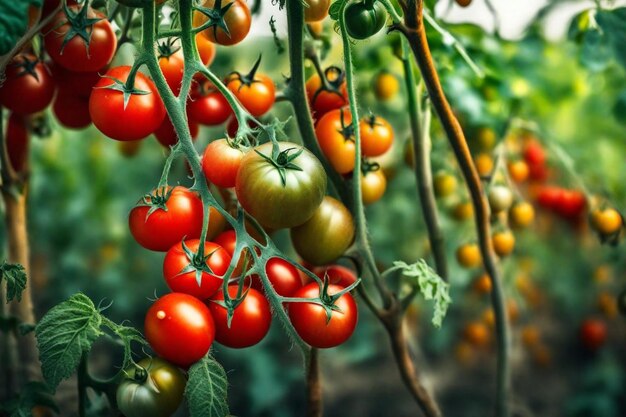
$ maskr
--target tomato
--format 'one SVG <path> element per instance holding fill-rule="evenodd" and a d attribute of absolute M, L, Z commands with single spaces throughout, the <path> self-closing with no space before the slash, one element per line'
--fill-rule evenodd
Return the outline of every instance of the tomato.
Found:
<path fill-rule="evenodd" d="M 509 211 L 509 221 L 512 227 L 517 228 L 524 228 L 529 226 L 534 220 L 535 213 L 533 207 L 530 203 L 522 201 L 514 204 Z"/>
<path fill-rule="evenodd" d="M 145 320 L 145 336 L 152 349 L 160 356 L 176 365 L 186 368 L 201 359 L 208 351 L 215 337 L 215 327 L 211 313 L 204 303 L 191 295 L 180 293 L 169 293 L 156 300 L 147 312 Z"/>
<path fill-rule="evenodd" d="M 270 306 L 266 298 L 259 292 L 253 288 L 249 288 L 243 300 L 234 310 L 230 326 L 228 326 L 227 319 L 227 309 L 215 302 L 224 301 L 224 295 L 222 291 L 218 292 L 211 300 L 208 305 L 214 320 L 216 329 L 216 341 L 223 345 L 233 348 L 244 348 L 257 344 L 265 337 L 269 330 L 271 323 L 271 311 Z M 228 288 L 228 293 L 231 299 L 237 297 L 238 285 L 230 285 Z"/>
<path fill-rule="evenodd" d="M 468 7 L 472 2 L 472 0 L 455 0 L 455 1 L 459 6 L 464 7 Z"/>
<path fill-rule="evenodd" d="M 591 318 L 585 320 L 581 325 L 579 332 L 579 336 L 584 347 L 591 351 L 596 351 L 602 347 L 605 343 L 607 338 L 607 330 L 606 325 L 602 320 Z"/>
<path fill-rule="evenodd" d="M 214 44 L 206 38 L 199 33 L 195 37 L 196 42 L 196 46 L 198 50 L 200 58 L 203 63 L 207 67 L 211 65 L 215 58 L 216 52 L 216 48 Z"/>
<path fill-rule="evenodd" d="M 284 297 L 291 297 L 296 291 L 302 287 L 303 283 L 298 269 L 292 264 L 287 261 L 277 257 L 275 257 L 268 260 L 266 264 L 266 273 L 271 284 L 277 294 Z M 261 279 L 258 275 L 252 275 L 252 288 L 264 294 L 264 288 Z"/>
<path fill-rule="evenodd" d="M 170 55 L 161 55 L 158 60 L 159 66 L 163 74 L 168 85 L 176 97 L 179 95 L 183 78 L 184 68 L 184 57 L 182 49 L 179 49 Z"/>
<path fill-rule="evenodd" d="M 236 232 L 233 230 L 226 230 L 213 239 L 213 242 L 219 245 L 233 258 L 235 253 L 236 241 Z M 239 257 L 238 263 L 233 272 L 233 277 L 240 276 L 242 272 L 245 264 L 249 268 L 251 264 L 252 260 L 246 249 L 245 252 L 248 256 L 243 255 Z"/>
<path fill-rule="evenodd" d="M 134 157 L 139 151 L 143 142 L 141 139 L 136 141 L 132 141 L 118 142 L 118 149 L 122 155 L 128 158 Z"/>
<path fill-rule="evenodd" d="M 113 27 L 104 14 L 89 8 L 85 10 L 80 6 L 74 6 L 69 8 L 71 16 L 66 15 L 64 10 L 58 13 L 51 24 L 51 30 L 44 34 L 44 46 L 51 59 L 60 65 L 70 70 L 78 72 L 93 72 L 101 69 L 110 63 L 116 51 L 117 41 Z M 93 23 L 85 25 L 80 17 L 86 13 L 87 19 L 100 19 Z M 88 43 L 77 33 L 86 32 L 89 40 Z"/>
<path fill-rule="evenodd" d="M 327 279 L 330 284 L 345 288 L 355 283 L 358 279 L 354 271 L 346 267 L 339 265 L 331 265 L 319 269 L 315 274 L 321 279 Z"/>
<path fill-rule="evenodd" d="M 544 208 L 549 209 L 554 209 L 558 203 L 561 194 L 563 190 L 561 188 L 553 186 L 545 186 L 540 189 L 538 194 L 537 199 L 538 204 Z"/>
<path fill-rule="evenodd" d="M 142 247 L 155 251 L 167 251 L 175 244 L 180 242 L 184 238 L 191 239 L 198 238 L 201 233 L 203 217 L 203 205 L 199 196 L 185 187 L 178 186 L 153 191 L 151 195 L 144 197 L 145 201 L 140 200 L 137 206 L 132 209 L 129 216 L 129 224 L 132 235 Z M 153 207 L 158 207 L 152 213 L 148 214 Z"/>
<path fill-rule="evenodd" d="M 544 165 L 546 161 L 546 157 L 545 152 L 541 144 L 535 140 L 531 140 L 526 144 L 523 155 L 524 159 L 528 164 L 530 166 L 539 166 Z"/>
<path fill-rule="evenodd" d="M 488 328 L 485 324 L 478 322 L 469 322 L 465 327 L 463 333 L 465 339 L 470 343 L 475 346 L 479 347 L 483 347 L 489 344 L 490 340 L 490 332 Z"/>
<path fill-rule="evenodd" d="M 154 133 L 154 134 L 159 143 L 165 147 L 168 148 L 175 145 L 178 141 L 178 136 L 170 119 L 168 115 L 166 115 L 158 129 Z M 199 125 L 193 118 L 187 117 L 188 126 L 192 140 L 196 139 L 199 133 Z"/>
<path fill-rule="evenodd" d="M 459 264 L 463 267 L 467 268 L 471 268 L 476 267 L 480 265 L 482 261 L 482 257 L 478 245 L 469 243 L 461 246 L 457 249 L 456 253 L 456 257 Z"/>
<path fill-rule="evenodd" d="M 235 147 L 228 139 L 219 139 L 210 143 L 206 148 L 203 154 L 202 161 L 202 167 L 204 174 L 209 182 L 221 187 L 226 188 L 234 187 L 236 184 L 237 173 L 241 164 L 245 154 L 239 147 Z"/>
<path fill-rule="evenodd" d="M 354 139 L 354 133 L 352 127 L 352 117 L 349 111 L 342 109 L 336 109 L 325 114 L 319 121 L 316 126 L 315 131 L 318 142 L 323 153 L 335 170 L 341 174 L 346 174 L 352 172 L 354 168 L 356 149 Z"/>
<path fill-rule="evenodd" d="M 210 41 L 222 45 L 233 45 L 239 43 L 246 37 L 250 30 L 251 24 L 251 13 L 249 8 L 244 0 L 223 0 L 219 2 L 215 0 L 204 0 L 201 7 L 209 10 L 218 16 L 211 18 L 200 11 L 195 11 L 193 17 L 193 23 L 194 27 L 200 27 L 206 24 L 210 25 L 200 33 Z M 219 11 L 215 9 L 216 3 L 222 7 Z"/>
<path fill-rule="evenodd" d="M 116 391 L 116 399 L 118 410 L 127 417 L 170 417 L 182 403 L 186 380 L 185 376 L 181 370 L 161 358 L 145 358 L 136 364 L 143 369 L 140 369 L 135 366 L 130 366 L 124 371 L 125 376 Z"/>
<path fill-rule="evenodd" d="M 568 220 L 577 220 L 582 216 L 586 206 L 586 201 L 585 196 L 582 192 L 574 190 L 562 190 L 557 201 L 555 208 L 556 213 Z"/>
<path fill-rule="evenodd" d="M 362 199 L 363 203 L 367 205 L 375 202 L 381 199 L 385 192 L 387 181 L 382 169 L 377 169 L 379 170 L 370 171 L 363 175 L 361 175 Z"/>
<path fill-rule="evenodd" d="M 525 161 L 521 160 L 512 161 L 507 164 L 507 167 L 509 176 L 514 182 L 519 183 L 525 182 L 529 178 L 530 170 L 528 165 Z"/>
<path fill-rule="evenodd" d="M 400 84 L 396 76 L 386 71 L 382 71 L 375 76 L 374 83 L 374 91 L 377 99 L 384 101 L 390 100 L 397 96 L 400 88 Z"/>
<path fill-rule="evenodd" d="M 616 210 L 612 208 L 607 208 L 602 210 L 598 209 L 593 211 L 591 215 L 591 223 L 594 229 L 601 235 L 612 235 L 619 232 L 623 225 L 623 220 L 621 214 Z"/>
<path fill-rule="evenodd" d="M 101 78 L 100 74 L 106 73 L 107 69 L 106 67 L 94 72 L 77 72 L 68 70 L 52 61 L 47 63 L 50 69 L 57 87 L 59 94 L 73 95 L 74 96 L 88 99 L 92 92 L 93 88 Z"/>
<path fill-rule="evenodd" d="M 55 90 L 55 85 L 51 73 L 44 63 L 38 61 L 35 56 L 28 54 L 20 54 L 12 59 L 6 69 L 5 74 L 6 79 L 0 85 L 0 104 L 13 112 L 23 114 L 32 114 L 43 110 L 50 104 L 53 98 Z"/>
<path fill-rule="evenodd" d="M 211 84 L 206 83 L 204 92 L 199 95 L 192 95 L 188 104 L 188 110 L 189 116 L 201 124 L 211 126 L 219 125 L 225 122 L 233 113 L 231 106 L 223 95 L 213 87 L 206 87 Z"/>
<path fill-rule="evenodd" d="M 511 254 L 514 249 L 515 245 L 515 239 L 514 234 L 507 230 L 507 231 L 496 232 L 492 237 L 492 241 L 495 252 L 498 256 L 503 257 Z"/>
<path fill-rule="evenodd" d="M 474 161 L 478 174 L 482 177 L 486 177 L 490 176 L 494 168 L 494 162 L 492 157 L 488 154 L 484 153 L 480 153 L 475 157 Z"/>
<path fill-rule="evenodd" d="M 523 344 L 528 348 L 532 348 L 539 345 L 541 341 L 539 330 L 535 326 L 531 325 L 527 325 L 522 329 L 521 334 L 521 339 Z"/>
<path fill-rule="evenodd" d="M 491 293 L 492 289 L 492 283 L 490 278 L 488 274 L 483 274 L 475 278 L 472 287 L 477 293 L 482 294 L 487 294 Z"/>
<path fill-rule="evenodd" d="M 311 152 L 299 145 L 287 142 L 279 142 L 277 148 L 273 150 L 273 144 L 269 142 L 255 148 L 246 154 L 237 173 L 235 191 L 241 206 L 263 226 L 276 229 L 293 227 L 301 224 L 311 218 L 323 200 L 326 189 L 326 175 L 321 164 Z"/>
<path fill-rule="evenodd" d="M 125 83 L 131 69 L 130 65 L 111 68 L 106 74 L 106 77 L 101 78 L 94 88 L 89 101 L 89 110 L 94 125 L 103 133 L 112 139 L 124 141 L 141 139 L 151 134 L 159 128 L 166 115 L 165 108 L 154 84 L 147 76 L 139 72 L 135 76 L 134 89 L 140 90 L 149 94 L 131 94 L 126 104 L 123 92 L 112 88 L 107 88 L 115 85 L 119 82 Z M 117 83 L 114 79 L 120 80 Z"/>
<path fill-rule="evenodd" d="M 257 73 L 257 69 L 260 62 L 260 56 L 250 73 L 246 75 L 236 72 L 229 74 L 225 81 L 227 87 L 250 114 L 256 117 L 260 116 L 268 112 L 274 104 L 275 98 L 275 85 L 271 78 L 266 75 Z"/>
<path fill-rule="evenodd" d="M 366 39 L 379 32 L 386 23 L 387 15 L 385 8 L 381 2 L 374 0 L 363 0 L 349 4 L 345 10 L 345 19 L 346 29 L 351 38 L 362 40 Z"/>
<path fill-rule="evenodd" d="M 53 111 L 60 124 L 65 127 L 71 129 L 82 129 L 88 127 L 91 123 L 91 119 L 89 111 L 89 99 L 82 97 L 59 92 L 55 98 L 53 105 Z"/>
<path fill-rule="evenodd" d="M 393 130 L 387 121 L 381 117 L 372 115 L 360 120 L 359 127 L 361 142 L 361 150 L 363 155 L 371 157 L 379 156 L 385 153 L 391 148 L 393 141 Z"/>
<path fill-rule="evenodd" d="M 304 6 L 305 22 L 310 23 L 314 22 L 318 22 L 324 19 L 328 16 L 328 11 L 330 6 L 331 0 L 304 0 Z"/>
<path fill-rule="evenodd" d="M 493 213 L 497 213 L 508 210 L 512 206 L 513 202 L 513 194 L 511 190 L 506 186 L 502 185 L 494 185 L 489 189 L 488 196 L 489 204 Z"/>
<path fill-rule="evenodd" d="M 331 66 L 326 69 L 324 73 L 324 77 L 332 89 L 331 91 L 323 90 L 322 80 L 318 74 L 312 75 L 306 82 L 306 94 L 314 116 L 319 120 L 322 116 L 330 111 L 344 107 L 348 104 L 348 97 L 344 71 L 337 67 Z"/>
<path fill-rule="evenodd" d="M 188 294 L 200 299 L 206 299 L 215 294 L 222 284 L 224 276 L 230 264 L 231 258 L 228 252 L 215 243 L 211 242 L 205 242 L 204 253 L 197 256 L 200 242 L 198 239 L 189 239 L 175 245 L 169 249 L 164 259 L 163 274 L 168 286 L 172 291 Z M 200 285 L 197 280 L 197 274 L 200 274 L 201 280 Z M 207 265 L 211 273 L 203 270 Z"/>
<path fill-rule="evenodd" d="M 471 202 L 465 201 L 466 202 L 461 202 L 454 206 L 452 210 L 452 215 L 457 221 L 462 221 L 470 219 L 473 215 L 473 206 Z"/>
<path fill-rule="evenodd" d="M 23 172 L 27 165 L 29 153 L 29 145 L 30 139 L 29 134 L 24 117 L 16 113 L 11 113 L 7 121 L 6 134 L 5 140 L 7 152 L 12 169 L 17 173 Z"/>
<path fill-rule="evenodd" d="M 288 309 L 289 317 L 296 331 L 305 342 L 314 347 L 321 348 L 328 348 L 340 345 L 348 340 L 356 328 L 358 317 L 358 309 L 353 297 L 349 293 L 345 293 L 333 303 L 334 307 L 329 320 L 325 309 L 318 304 L 307 302 L 290 303 Z M 293 295 L 294 298 L 328 298 L 321 294 L 318 283 L 313 282 L 304 286 Z M 328 285 L 328 295 L 332 296 L 344 289 L 340 286 Z"/>
<path fill-rule="evenodd" d="M 335 260 L 343 254 L 353 242 L 355 234 L 355 227 L 351 213 L 341 202 L 327 195 L 311 217 L 305 223 L 291 229 L 290 234 L 293 245 L 297 253 L 307 262 L 314 265 L 325 265 Z"/>
<path fill-rule="evenodd" d="M 456 177 L 444 171 L 441 171 L 434 175 L 433 184 L 434 192 L 437 197 L 443 198 L 447 197 L 451 195 L 456 191 L 457 187 L 457 181 Z"/>
<path fill-rule="evenodd" d="M 482 127 L 477 130 L 476 135 L 476 140 L 480 148 L 487 151 L 492 149 L 494 147 L 497 140 L 497 134 L 492 128 L 488 127 Z"/>

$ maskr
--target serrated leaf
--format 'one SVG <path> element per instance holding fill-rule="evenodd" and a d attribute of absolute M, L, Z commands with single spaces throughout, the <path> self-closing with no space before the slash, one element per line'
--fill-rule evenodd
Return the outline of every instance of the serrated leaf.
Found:
<path fill-rule="evenodd" d="M 95 307 L 92 301 L 85 294 L 77 293 L 66 301 L 52 308 L 39 322 L 35 330 L 44 378 L 51 388 L 55 391 L 60 381 L 71 376 L 79 364 L 82 355 L 90 350 L 93 343 L 103 333 L 100 329 L 103 319 L 100 313 Z"/>
<path fill-rule="evenodd" d="M 0 1 L 0 55 L 7 54 L 14 47 L 17 42 L 26 32 L 28 27 L 29 11 L 29 6 L 41 7 L 43 0 L 21 0 L 17 1 Z"/>
<path fill-rule="evenodd" d="M 21 302 L 22 292 L 25 291 L 27 278 L 24 268 L 21 264 L 11 264 L 4 261 L 0 266 L 0 284 L 4 278 L 7 284 L 6 302 L 8 303 L 14 299 Z"/>
<path fill-rule="evenodd" d="M 43 382 L 27 382 L 22 388 L 17 396 L 11 399 L 1 406 L 0 409 L 8 412 L 10 417 L 31 417 L 33 407 L 38 406 L 43 406 L 52 410 L 58 413 L 59 411 L 53 396 L 52 390 Z"/>
<path fill-rule="evenodd" d="M 228 383 L 224 369 L 213 357 L 207 355 L 189 369 L 189 378 L 185 390 L 185 396 L 187 400 L 190 414 L 191 417 L 226 417 L 229 413 L 227 398 L 227 387 Z"/>
<path fill-rule="evenodd" d="M 433 325 L 438 328 L 441 327 L 449 306 L 452 302 L 449 292 L 449 284 L 442 279 L 423 259 L 411 265 L 401 261 L 394 262 L 394 267 L 402 268 L 402 273 L 405 277 L 410 278 L 412 285 L 418 285 L 419 289 L 425 300 L 434 300 L 434 309 L 432 321 Z"/>

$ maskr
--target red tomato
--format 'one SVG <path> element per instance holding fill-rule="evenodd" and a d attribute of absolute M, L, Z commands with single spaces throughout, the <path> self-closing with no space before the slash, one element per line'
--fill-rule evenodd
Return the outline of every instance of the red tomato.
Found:
<path fill-rule="evenodd" d="M 49 105 L 53 98 L 55 90 L 55 85 L 51 73 L 44 63 L 38 61 L 35 56 L 28 54 L 21 54 L 12 59 L 6 69 L 4 82 L 0 84 L 0 104 L 13 112 L 23 114 L 30 114 L 41 111 Z"/>
<path fill-rule="evenodd" d="M 58 93 L 53 104 L 53 111 L 60 124 L 65 127 L 71 129 L 82 129 L 88 127 L 91 123 L 91 119 L 89 111 L 89 99 L 64 93 Z"/>
<path fill-rule="evenodd" d="M 243 348 L 252 346 L 258 343 L 265 337 L 269 330 L 272 317 L 269 303 L 261 293 L 252 288 L 249 288 L 244 300 L 236 307 L 229 327 L 227 323 L 227 309 L 215 302 L 218 301 L 224 301 L 224 295 L 222 291 L 218 292 L 211 300 L 208 304 L 215 323 L 216 335 L 216 341 L 226 346 L 233 348 Z M 227 288 L 230 298 L 236 297 L 238 288 L 236 285 L 232 285 Z"/>
<path fill-rule="evenodd" d="M 268 112 L 274 104 L 275 98 L 275 85 L 271 78 L 263 74 L 254 74 L 249 78 L 238 73 L 231 73 L 226 80 L 226 84 L 228 88 L 237 98 L 242 105 L 252 115 L 256 117 L 260 116 Z"/>
<path fill-rule="evenodd" d="M 250 30 L 251 24 L 251 12 L 248 6 L 244 0 L 222 0 L 218 2 L 215 0 L 204 0 L 201 5 L 204 8 L 212 10 L 215 13 L 220 13 L 220 9 L 216 9 L 218 4 L 221 6 L 223 27 L 216 25 L 211 26 L 201 32 L 202 36 L 205 36 L 209 41 L 228 46 L 236 44 L 240 42 L 246 37 Z M 199 11 L 195 11 L 193 17 L 193 24 L 195 28 L 200 27 L 207 23 L 209 19 L 207 15 Z"/>
<path fill-rule="evenodd" d="M 12 112 L 7 121 L 6 134 L 6 146 L 9 160 L 14 171 L 18 173 L 23 171 L 25 168 L 28 160 L 29 148 L 29 134 L 24 117 Z"/>
<path fill-rule="evenodd" d="M 156 251 L 167 251 L 175 244 L 181 242 L 183 238 L 192 239 L 200 237 L 203 218 L 203 205 L 199 196 L 185 187 L 178 186 L 173 188 L 169 187 L 165 190 L 156 190 L 146 199 L 148 203 L 152 202 L 162 208 L 158 208 L 148 216 L 151 206 L 142 204 L 141 200 L 131 211 L 129 217 L 129 224 L 132 235 L 142 247 Z M 170 192 L 168 196 L 165 191 Z"/>
<path fill-rule="evenodd" d="M 226 98 L 218 91 L 212 87 L 207 88 L 205 83 L 205 92 L 202 94 L 193 94 L 188 104 L 188 112 L 190 116 L 200 124 L 211 126 L 219 125 L 225 122 L 233 112 Z"/>
<path fill-rule="evenodd" d="M 555 209 L 557 204 L 561 197 L 563 191 L 560 187 L 552 186 L 546 186 L 541 188 L 537 196 L 537 200 L 538 204 L 544 208 L 549 209 Z"/>
<path fill-rule="evenodd" d="M 203 302 L 192 296 L 180 293 L 170 293 L 156 300 L 147 312 L 145 320 L 145 337 L 157 355 L 178 366 L 186 368 L 201 359 L 208 351 L 215 337 L 215 326 L 210 311 Z"/>
<path fill-rule="evenodd" d="M 154 133 L 155 137 L 164 147 L 168 148 L 175 145 L 178 141 L 178 137 L 172 124 L 170 118 L 166 114 L 166 116 L 158 129 Z M 197 138 L 199 131 L 199 125 L 193 118 L 187 117 L 188 126 L 192 140 L 194 140 Z"/>
<path fill-rule="evenodd" d="M 159 66 L 164 76 L 169 87 L 177 97 L 180 91 L 183 78 L 184 66 L 184 57 L 182 49 L 180 49 L 168 56 L 163 55 L 158 58 Z"/>
<path fill-rule="evenodd" d="M 527 163 L 531 166 L 545 165 L 546 157 L 545 152 L 541 144 L 534 140 L 529 142 L 526 146 L 524 150 L 524 158 Z"/>
<path fill-rule="evenodd" d="M 602 321 L 598 319 L 587 319 L 582 324 L 580 328 L 580 338 L 584 346 L 591 351 L 596 351 L 605 344 L 607 337 L 607 331 L 606 324 Z"/>
<path fill-rule="evenodd" d="M 291 297 L 297 290 L 301 288 L 303 284 L 298 269 L 290 263 L 280 258 L 275 257 L 268 260 L 266 267 L 266 273 L 271 284 L 277 294 L 284 297 Z M 264 288 L 260 277 L 256 274 L 252 276 L 252 287 L 260 292 L 264 293 Z"/>
<path fill-rule="evenodd" d="M 344 288 L 348 287 L 353 284 L 357 281 L 357 277 L 355 272 L 348 268 L 340 265 L 330 265 L 324 268 L 320 268 L 316 271 L 316 275 L 322 279 L 328 279 L 330 284 L 339 286 Z"/>
<path fill-rule="evenodd" d="M 381 117 L 371 115 L 360 120 L 359 124 L 359 128 L 361 140 L 361 150 L 363 155 L 371 157 L 379 156 L 387 152 L 392 146 L 394 137 L 392 128 L 388 122 Z"/>
<path fill-rule="evenodd" d="M 124 141 L 141 139 L 155 132 L 161 124 L 166 114 L 163 103 L 153 82 L 143 73 L 138 72 L 135 79 L 134 88 L 149 93 L 147 94 L 132 94 L 125 105 L 124 92 L 105 87 L 114 86 L 116 79 L 123 83 L 127 80 L 131 67 L 127 66 L 121 66 L 110 69 L 106 74 L 107 78 L 103 77 L 96 85 L 90 97 L 89 106 L 90 114 L 94 124 L 100 131 L 112 139 Z"/>
<path fill-rule="evenodd" d="M 585 209 L 586 203 L 585 195 L 582 192 L 574 190 L 562 190 L 562 191 L 556 204 L 555 209 L 557 213 L 564 218 L 570 220 L 575 220 L 580 218 L 583 214 Z"/>
<path fill-rule="evenodd" d="M 328 348 L 340 345 L 349 339 L 356 327 L 358 316 L 358 312 L 356 303 L 350 294 L 346 293 L 333 303 L 339 311 L 333 311 L 329 321 L 325 309 L 318 304 L 305 302 L 289 303 L 289 317 L 298 334 L 305 342 L 314 347 L 321 348 Z M 311 283 L 304 286 L 292 296 L 296 298 L 314 298 L 320 296 L 320 289 L 318 283 Z M 340 286 L 330 285 L 328 289 L 329 296 L 335 294 L 344 289 Z"/>
<path fill-rule="evenodd" d="M 330 91 L 322 90 L 322 82 L 319 75 L 315 74 L 306 81 L 306 94 L 313 114 L 318 120 L 325 114 L 332 110 L 338 109 L 348 104 L 348 99 L 345 79 L 345 75 L 342 70 L 337 67 L 330 67 L 325 70 L 325 76 L 328 82 L 336 91 Z"/>
<path fill-rule="evenodd" d="M 117 41 L 113 27 L 104 14 L 89 8 L 86 15 L 90 19 L 101 19 L 85 28 L 80 27 L 79 19 L 72 17 L 68 18 L 64 11 L 59 12 L 51 24 L 51 30 L 44 34 L 44 44 L 46 51 L 56 63 L 70 70 L 78 72 L 93 72 L 101 69 L 110 63 L 116 51 Z M 89 37 L 89 43 L 76 33 L 66 42 L 66 36 L 74 30 L 85 31 Z M 73 6 L 69 8 L 72 14 L 79 14 L 82 7 L 78 6 Z"/>
<path fill-rule="evenodd" d="M 204 253 L 201 257 L 196 256 L 200 243 L 199 239 L 190 239 L 175 245 L 169 249 L 164 259 L 163 274 L 169 288 L 174 292 L 186 293 L 200 299 L 207 299 L 216 293 L 222 284 L 224 275 L 228 269 L 231 259 L 227 251 L 214 242 L 205 242 Z M 201 270 L 206 263 L 213 273 L 202 272 L 200 286 L 196 279 L 196 269 Z M 186 253 L 184 248 L 183 243 L 190 252 L 190 254 Z"/>
<path fill-rule="evenodd" d="M 208 181 L 220 187 L 227 188 L 234 187 L 236 182 L 236 177 L 244 155 L 242 150 L 231 145 L 227 139 L 220 139 L 210 143 L 205 150 L 202 159 L 202 169 Z"/>
<path fill-rule="evenodd" d="M 53 76 L 58 89 L 59 94 L 67 94 L 88 99 L 94 87 L 101 78 L 101 74 L 105 74 L 107 70 L 106 67 L 94 72 L 76 72 L 68 70 L 59 65 L 54 63 L 54 60 L 47 63 Z"/>
<path fill-rule="evenodd" d="M 226 230 L 216 237 L 213 242 L 219 245 L 232 257 L 233 257 L 235 251 L 236 243 L 236 232 L 233 230 Z"/>
<path fill-rule="evenodd" d="M 351 122 L 352 120 L 351 113 L 344 109 L 336 109 L 325 114 L 319 121 L 316 126 L 315 131 L 318 142 L 322 151 L 335 170 L 341 174 L 347 174 L 353 171 L 354 167 L 356 150 Z"/>

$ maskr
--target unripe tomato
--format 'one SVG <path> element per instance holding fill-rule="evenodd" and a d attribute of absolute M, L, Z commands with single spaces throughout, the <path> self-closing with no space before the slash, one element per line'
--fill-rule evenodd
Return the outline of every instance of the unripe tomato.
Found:
<path fill-rule="evenodd" d="M 472 203 L 468 201 L 464 201 L 466 202 L 461 202 L 454 206 L 452 211 L 452 215 L 456 220 L 461 221 L 470 219 L 473 215 L 474 211 Z"/>
<path fill-rule="evenodd" d="M 597 305 L 600 311 L 604 314 L 606 318 L 610 319 L 614 319 L 618 314 L 618 301 L 613 294 L 605 291 L 598 295 L 597 301 Z"/>
<path fill-rule="evenodd" d="M 482 127 L 477 130 L 476 139 L 479 146 L 482 150 L 487 151 L 492 150 L 496 142 L 497 138 L 496 132 L 492 128 L 486 127 Z"/>
<path fill-rule="evenodd" d="M 345 14 L 346 19 L 345 22 L 347 32 L 352 38 L 362 40 L 370 37 L 380 31 L 385 24 L 387 17 L 387 12 L 383 4 L 378 1 L 363 0 L 351 3 L 346 7 Z"/>
<path fill-rule="evenodd" d="M 330 5 L 331 0 L 304 0 L 304 6 L 305 22 L 310 23 L 314 22 L 318 22 L 324 19 L 328 16 L 328 12 Z"/>
<path fill-rule="evenodd" d="M 522 343 L 528 348 L 532 348 L 536 346 L 540 343 L 540 335 L 539 331 L 536 326 L 532 325 L 527 325 L 522 329 L 521 334 Z"/>
<path fill-rule="evenodd" d="M 393 99 L 397 94 L 400 88 L 400 84 L 396 76 L 386 71 L 382 71 L 375 76 L 374 83 L 374 91 L 376 96 L 378 100 L 387 101 Z"/>
<path fill-rule="evenodd" d="M 456 256 L 458 263 L 462 266 L 466 268 L 471 268 L 476 267 L 480 265 L 482 260 L 481 254 L 478 245 L 472 243 L 468 243 L 459 247 L 456 252 Z"/>
<path fill-rule="evenodd" d="M 386 189 L 387 181 L 382 169 L 379 169 L 374 171 L 370 171 L 360 177 L 361 181 L 362 200 L 365 205 L 372 204 L 380 200 L 384 194 Z"/>
<path fill-rule="evenodd" d="M 526 162 L 522 160 L 518 160 L 516 161 L 512 161 L 507 164 L 508 172 L 510 177 L 513 181 L 517 183 L 521 183 L 527 180 L 529 176 L 530 172 L 529 168 Z"/>
<path fill-rule="evenodd" d="M 441 171 L 437 173 L 434 177 L 433 182 L 434 192 L 437 197 L 443 198 L 447 197 L 451 195 L 456 191 L 457 187 L 457 179 L 452 175 L 446 172 Z"/>
<path fill-rule="evenodd" d="M 594 229 L 600 234 L 606 236 L 612 235 L 619 232 L 623 225 L 623 220 L 621 214 L 616 210 L 612 208 L 607 208 L 602 210 L 598 209 L 593 211 L 591 215 L 591 223 Z"/>
<path fill-rule="evenodd" d="M 512 232 L 508 230 L 504 231 L 496 232 L 492 237 L 492 241 L 495 253 L 499 256 L 502 257 L 510 255 L 514 249 L 515 245 L 515 238 Z"/>
<path fill-rule="evenodd" d="M 200 33 L 210 41 L 217 44 L 229 46 L 239 43 L 246 37 L 250 30 L 251 26 L 251 12 L 247 4 L 244 0 L 223 0 L 219 2 L 215 0 L 205 0 L 200 6 L 210 10 L 218 16 L 213 20 L 200 11 L 195 11 L 193 15 L 193 24 L 195 28 L 200 27 L 207 23 L 211 22 L 211 25 Z M 216 4 L 221 4 L 221 10 L 216 10 Z"/>
<path fill-rule="evenodd" d="M 506 186 L 502 185 L 495 185 L 490 188 L 488 195 L 488 198 L 492 213 L 497 213 L 508 210 L 512 206 L 513 202 L 513 194 L 510 189 Z"/>
<path fill-rule="evenodd" d="M 512 227 L 517 228 L 524 228 L 529 226 L 534 220 L 535 212 L 533 207 L 529 202 L 521 201 L 514 204 L 509 211 L 509 221 Z"/>
<path fill-rule="evenodd" d="M 605 322 L 598 319 L 589 318 L 582 323 L 580 328 L 579 335 L 582 343 L 584 347 L 591 351 L 596 351 L 602 347 L 605 343 L 607 338 L 607 330 Z"/>

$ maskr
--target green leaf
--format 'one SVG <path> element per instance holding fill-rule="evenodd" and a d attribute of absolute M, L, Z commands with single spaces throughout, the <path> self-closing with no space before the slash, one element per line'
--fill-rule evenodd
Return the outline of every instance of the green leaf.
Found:
<path fill-rule="evenodd" d="M 599 10 L 596 16 L 596 20 L 598 24 L 607 38 L 609 43 L 618 62 L 626 68 L 626 8 L 623 7 L 612 10 Z"/>
<path fill-rule="evenodd" d="M 332 20 L 338 21 L 339 19 L 339 14 L 342 8 L 344 3 L 348 0 L 335 0 L 331 5 L 329 9 L 329 15 Z"/>
<path fill-rule="evenodd" d="M 10 417 L 32 417 L 32 408 L 36 406 L 44 406 L 58 413 L 59 411 L 54 399 L 52 390 L 43 382 L 27 382 L 22 388 L 17 396 L 9 400 L 4 404 L 0 405 L 0 410 L 8 412 Z"/>
<path fill-rule="evenodd" d="M 411 284 L 418 285 L 419 289 L 425 300 L 434 300 L 434 312 L 432 322 L 435 327 L 440 327 L 447 312 L 448 307 L 452 302 L 449 292 L 449 284 L 444 281 L 422 258 L 419 261 L 411 265 L 398 261 L 394 262 L 394 267 L 401 268 L 404 276 L 410 278 Z"/>
<path fill-rule="evenodd" d="M 212 357 L 207 355 L 189 369 L 189 378 L 185 390 L 185 396 L 187 400 L 191 417 L 223 417 L 229 414 L 227 399 L 227 386 L 228 384 L 225 371 L 219 363 Z"/>
<path fill-rule="evenodd" d="M 0 55 L 7 54 L 15 45 L 20 38 L 26 33 L 28 24 L 28 11 L 30 6 L 42 7 L 42 0 L 16 0 L 12 1 L 0 1 Z"/>
<path fill-rule="evenodd" d="M 82 355 L 90 350 L 93 343 L 103 333 L 100 329 L 103 318 L 90 299 L 82 293 L 77 293 L 66 301 L 52 308 L 40 321 L 35 330 L 44 379 L 55 390 L 60 381 L 72 375 L 78 365 Z"/>
<path fill-rule="evenodd" d="M 613 108 L 613 113 L 615 118 L 621 123 L 626 125 L 626 90 L 622 90 L 618 96 Z"/>
<path fill-rule="evenodd" d="M 0 284 L 3 278 L 7 283 L 7 292 L 6 297 L 7 303 L 15 299 L 21 302 L 22 292 L 25 291 L 27 278 L 24 268 L 21 264 L 11 264 L 4 261 L 0 266 Z"/>
<path fill-rule="evenodd" d="M 113 331 L 121 340 L 124 346 L 124 359 L 120 369 L 123 370 L 128 366 L 132 357 L 132 351 L 131 346 L 132 342 L 136 342 L 142 345 L 148 346 L 140 331 L 134 328 L 117 324 L 113 322 L 105 317 L 103 317 L 103 324 Z"/>

